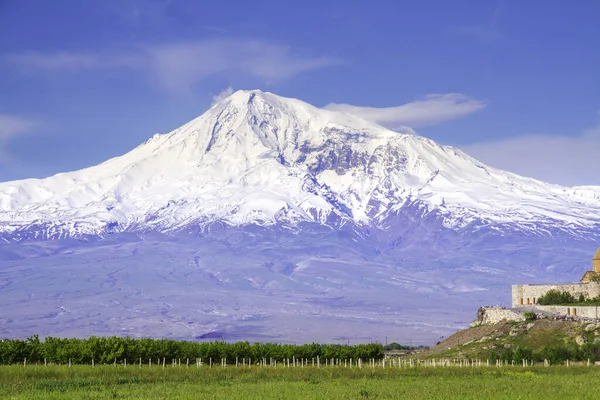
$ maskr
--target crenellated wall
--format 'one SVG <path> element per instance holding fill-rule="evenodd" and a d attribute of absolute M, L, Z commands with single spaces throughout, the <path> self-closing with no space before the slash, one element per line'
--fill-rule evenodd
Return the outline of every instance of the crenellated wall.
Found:
<path fill-rule="evenodd" d="M 567 291 L 577 298 L 582 294 L 587 298 L 593 298 L 600 295 L 600 283 L 596 282 L 592 282 L 588 283 L 561 284 L 545 285 L 512 285 L 512 307 L 515 308 L 537 305 L 537 299 L 552 289 L 560 291 Z"/>

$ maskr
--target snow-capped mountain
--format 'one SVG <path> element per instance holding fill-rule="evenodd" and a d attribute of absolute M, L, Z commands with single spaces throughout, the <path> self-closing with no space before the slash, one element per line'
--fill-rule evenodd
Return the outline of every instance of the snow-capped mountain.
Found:
<path fill-rule="evenodd" d="M 257 91 L 239 91 L 211 107 L 204 115 L 167 134 L 156 135 L 130 152 L 93 167 L 46 178 L 0 183 L 0 238 L 12 239 L 60 237 L 111 232 L 149 230 L 168 231 L 220 221 L 231 225 L 284 223 L 292 226 L 304 221 L 337 226 L 347 223 L 385 228 L 403 208 L 418 204 L 422 214 L 435 213 L 445 227 L 456 229 L 486 225 L 511 225 L 511 229 L 543 230 L 546 225 L 573 231 L 600 225 L 600 187 L 563 188 L 488 167 L 455 148 L 441 145 L 423 137 L 391 131 L 351 115 L 320 109 L 300 101 Z"/>
<path fill-rule="evenodd" d="M 587 268 L 600 238 L 600 187 L 565 188 L 490 168 L 458 150 L 415 135 L 395 132 L 346 114 L 319 109 L 302 102 L 258 91 L 240 91 L 210 108 L 205 114 L 168 134 L 156 135 L 127 154 L 93 167 L 42 179 L 0 183 L 0 337 L 54 336 L 125 335 L 201 339 L 348 342 L 383 341 L 386 336 L 401 343 L 428 344 L 468 324 L 481 304 L 510 304 L 510 284 L 576 281 Z"/>

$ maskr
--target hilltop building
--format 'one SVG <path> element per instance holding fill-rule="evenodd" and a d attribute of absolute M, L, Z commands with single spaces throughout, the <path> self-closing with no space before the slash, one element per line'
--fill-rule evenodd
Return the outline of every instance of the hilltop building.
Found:
<path fill-rule="evenodd" d="M 594 257 L 592 261 L 592 270 L 585 273 L 580 282 L 583 283 L 587 283 L 595 281 L 600 281 L 600 248 L 599 248 Z"/>
<path fill-rule="evenodd" d="M 538 305 L 538 299 L 551 290 L 557 290 L 561 292 L 567 292 L 571 294 L 576 298 L 582 296 L 586 299 L 591 299 L 600 296 L 600 250 L 599 248 L 592 260 L 592 270 L 586 272 L 579 283 L 565 284 L 539 285 L 512 285 L 512 308 L 517 310 L 522 309 L 525 311 L 539 311 L 568 316 L 588 318 L 598 318 L 598 307 L 594 306 L 578 306 Z"/>
<path fill-rule="evenodd" d="M 561 316 L 574 318 L 599 319 L 600 315 L 598 305 L 539 305 L 537 300 L 551 290 L 570 293 L 576 299 L 582 298 L 589 300 L 600 296 L 600 248 L 592 258 L 592 270 L 586 272 L 579 283 L 542 285 L 530 284 L 512 286 L 512 308 L 508 309 L 501 307 L 481 307 L 478 312 L 477 319 L 471 323 L 471 326 L 494 324 L 504 321 L 525 321 L 525 312 L 534 312 L 540 316 L 554 317 Z"/>

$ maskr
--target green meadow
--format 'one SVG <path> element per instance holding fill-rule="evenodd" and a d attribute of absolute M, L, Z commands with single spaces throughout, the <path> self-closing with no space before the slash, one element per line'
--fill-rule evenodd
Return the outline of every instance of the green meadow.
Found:
<path fill-rule="evenodd" d="M 565 399 L 598 399 L 593 382 L 600 380 L 600 366 L 504 367 L 416 367 L 412 368 L 374 367 L 352 368 L 340 366 L 328 367 L 269 367 L 201 366 L 157 366 L 91 365 L 12 366 L 0 366 L 0 398 L 5 399 L 380 399 Z"/>

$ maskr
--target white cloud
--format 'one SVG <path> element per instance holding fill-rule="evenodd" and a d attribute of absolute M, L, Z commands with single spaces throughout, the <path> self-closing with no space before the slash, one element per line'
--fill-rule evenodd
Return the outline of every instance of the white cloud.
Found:
<path fill-rule="evenodd" d="M 212 97 L 212 102 L 211 104 L 213 105 L 228 97 L 233 94 L 234 90 L 231 86 L 229 86 L 217 94 Z"/>
<path fill-rule="evenodd" d="M 64 70 L 70 71 L 81 70 L 89 70 L 107 68 L 138 67 L 143 65 L 143 59 L 137 55 L 132 54 L 128 55 L 123 54 L 117 55 L 90 53 L 64 52 L 46 53 L 26 52 L 21 54 L 10 55 L 7 57 L 8 61 L 18 67 L 32 72 L 39 71 Z"/>
<path fill-rule="evenodd" d="M 20 117 L 5 115 L 0 114 L 0 143 L 4 142 L 14 136 L 24 133 L 26 133 L 37 126 L 37 123 Z"/>
<path fill-rule="evenodd" d="M 0 114 L 0 164 L 7 164 L 10 160 L 10 154 L 6 151 L 5 146 L 10 139 L 18 135 L 27 133 L 39 125 L 37 123 L 20 117 L 6 115 Z"/>
<path fill-rule="evenodd" d="M 84 52 L 64 52 L 49 53 L 29 52 L 7 56 L 6 60 L 14 66 L 29 71 L 55 71 L 90 70 L 112 68 L 133 68 L 146 71 L 152 79 L 166 89 L 176 92 L 189 91 L 197 83 L 215 74 L 231 74 L 244 75 L 259 78 L 268 82 L 287 79 L 304 72 L 338 64 L 338 60 L 328 57 L 312 57 L 296 54 L 290 47 L 262 40 L 212 38 L 200 41 L 143 46 L 125 53 L 103 52 L 96 53 Z"/>
<path fill-rule="evenodd" d="M 212 39 L 197 42 L 178 44 L 170 44 L 148 48 L 147 52 L 151 61 L 149 65 L 153 73 L 165 87 L 172 91 L 180 91 L 185 90 L 209 76 L 219 74 L 240 74 L 260 78 L 266 81 L 274 81 L 287 79 L 301 73 L 337 64 L 339 61 L 326 57 L 305 57 L 294 54 L 289 47 L 259 40 Z"/>
<path fill-rule="evenodd" d="M 362 118 L 393 129 L 404 126 L 415 128 L 427 126 L 436 125 L 449 120 L 457 119 L 481 110 L 486 107 L 486 103 L 458 93 L 450 93 L 448 94 L 433 94 L 425 96 L 423 99 L 419 100 L 399 106 L 382 108 L 354 106 L 347 104 L 340 104 L 332 103 L 326 106 L 327 109 L 341 111 L 356 115 Z"/>
<path fill-rule="evenodd" d="M 600 125 L 594 129 L 589 130 L 579 135 L 573 136 L 529 135 L 504 140 L 476 143 L 460 147 L 468 154 L 488 165 L 519 174 L 549 182 L 568 186 L 581 185 L 600 185 Z"/>

